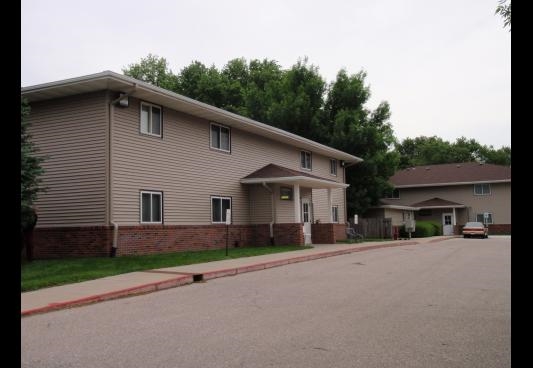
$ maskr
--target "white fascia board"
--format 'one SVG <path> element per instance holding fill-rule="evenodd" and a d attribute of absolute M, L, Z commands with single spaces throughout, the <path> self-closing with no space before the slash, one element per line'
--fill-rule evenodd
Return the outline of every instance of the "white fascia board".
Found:
<path fill-rule="evenodd" d="M 292 176 L 288 177 L 262 178 L 256 178 L 242 179 L 239 181 L 243 184 L 260 184 L 264 182 L 267 183 L 294 183 L 301 184 L 305 186 L 306 184 L 313 187 L 318 188 L 318 187 L 326 189 L 327 188 L 347 188 L 349 184 L 333 182 L 326 180 L 317 179 L 304 176 Z"/>
<path fill-rule="evenodd" d="M 449 186 L 460 185 L 481 184 L 502 183 L 511 182 L 511 179 L 505 179 L 503 180 L 493 180 L 479 181 L 461 182 L 439 183 L 420 184 L 404 185 L 394 185 L 393 183 L 394 188 L 399 188 L 397 189 L 406 188 L 426 187 L 441 186 Z"/>

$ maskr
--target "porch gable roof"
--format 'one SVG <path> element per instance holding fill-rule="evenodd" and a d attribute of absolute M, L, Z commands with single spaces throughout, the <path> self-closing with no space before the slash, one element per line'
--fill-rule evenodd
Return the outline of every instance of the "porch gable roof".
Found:
<path fill-rule="evenodd" d="M 463 204 L 461 204 L 456 202 L 445 200 L 441 198 L 436 197 L 431 199 L 412 204 L 411 206 L 413 207 L 417 207 L 421 209 L 426 209 L 447 208 L 462 208 L 467 207 Z"/>
<path fill-rule="evenodd" d="M 292 185 L 293 184 L 298 184 L 302 186 L 318 189 L 337 188 L 346 188 L 350 184 L 340 183 L 332 180 L 319 177 L 305 172 L 299 171 L 273 164 L 269 164 L 248 175 L 240 180 L 241 183 L 246 184 L 276 183 Z"/>

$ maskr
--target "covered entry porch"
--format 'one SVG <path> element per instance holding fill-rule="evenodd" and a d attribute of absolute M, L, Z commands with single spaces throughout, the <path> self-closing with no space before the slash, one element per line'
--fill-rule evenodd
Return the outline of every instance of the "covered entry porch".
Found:
<path fill-rule="evenodd" d="M 279 244 L 279 239 L 284 237 L 280 232 L 288 232 L 289 238 L 282 241 L 286 243 L 301 244 L 334 243 L 339 236 L 335 234 L 344 234 L 345 222 L 345 189 L 349 185 L 343 183 L 273 164 L 270 164 L 241 179 L 241 183 L 247 185 L 249 190 L 250 214 L 250 221 L 254 224 L 269 224 L 271 243 Z"/>
<path fill-rule="evenodd" d="M 458 228 L 457 224 L 466 224 L 468 217 L 466 205 L 455 202 L 436 197 L 428 200 L 412 204 L 411 207 L 417 207 L 420 209 L 415 214 L 415 220 L 432 221 L 442 223 L 443 235 L 451 235 L 458 234 Z"/>

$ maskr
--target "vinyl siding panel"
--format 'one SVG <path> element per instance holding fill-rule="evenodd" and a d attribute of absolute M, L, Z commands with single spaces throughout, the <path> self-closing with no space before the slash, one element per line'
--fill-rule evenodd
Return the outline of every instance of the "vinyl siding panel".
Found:
<path fill-rule="evenodd" d="M 327 198 L 327 189 L 313 189 L 313 205 L 315 213 L 313 219 L 318 220 L 323 223 L 327 223 L 331 221 L 331 208 L 329 208 Z M 332 189 L 332 206 L 338 205 L 339 223 L 345 223 L 344 196 L 344 189 Z"/>
<path fill-rule="evenodd" d="M 482 196 L 474 195 L 474 188 L 473 184 L 467 185 L 436 187 L 412 188 L 400 188 L 400 199 L 394 201 L 394 204 L 405 205 L 409 205 L 436 197 L 466 205 L 467 209 L 456 209 L 457 217 L 457 224 L 461 225 L 468 221 L 475 221 L 475 217 L 476 213 L 489 212 L 493 214 L 493 220 L 495 224 L 511 224 L 511 183 L 491 183 L 491 194 Z M 420 219 L 426 219 L 426 217 L 417 217 Z M 442 221 L 440 217 L 434 220 Z M 452 212 L 451 209 L 445 212 Z M 433 212 L 437 213 L 435 209 Z"/>
<path fill-rule="evenodd" d="M 42 184 L 47 188 L 46 192 L 40 194 L 36 204 L 39 216 L 38 227 L 53 226 L 71 226 L 105 224 L 107 177 L 106 179 L 107 127 L 108 118 L 106 104 L 106 91 L 32 103 L 29 119 L 31 126 L 29 130 L 36 147 L 40 150 L 39 155 L 47 157 L 42 165 L 45 170 Z"/>
<path fill-rule="evenodd" d="M 112 170 L 113 180 L 112 200 L 114 220 L 120 224 L 129 225 L 139 224 L 139 190 L 155 190 L 164 192 L 164 224 L 211 224 L 211 195 L 232 197 L 233 219 L 234 224 L 246 224 L 264 220 L 270 221 L 270 210 L 269 197 L 258 195 L 263 188 L 259 189 L 240 184 L 240 179 L 269 163 L 273 163 L 293 169 L 300 170 L 300 152 L 298 148 L 236 129 L 231 128 L 231 153 L 210 149 L 210 121 L 169 109 L 163 108 L 163 138 L 140 134 L 140 101 L 130 97 L 130 107 L 114 109 Z M 294 222 L 294 201 L 279 201 L 279 187 L 271 186 L 276 188 L 276 222 Z M 329 158 L 314 154 L 312 174 L 342 182 L 342 178 L 329 175 Z M 249 201 L 249 190 L 255 199 Z M 259 207 L 251 209 L 254 204 Z"/>

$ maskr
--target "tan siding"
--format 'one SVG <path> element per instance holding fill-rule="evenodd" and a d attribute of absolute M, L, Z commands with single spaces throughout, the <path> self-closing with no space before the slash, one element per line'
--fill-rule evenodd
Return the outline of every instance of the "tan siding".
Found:
<path fill-rule="evenodd" d="M 264 188 L 260 185 L 249 185 L 250 201 L 250 223 L 255 224 L 259 224 L 270 223 L 272 218 L 271 201 L 271 194 Z M 272 190 L 272 186 L 270 186 Z"/>
<path fill-rule="evenodd" d="M 211 220 L 210 203 L 210 195 L 232 196 L 233 200 L 233 219 L 236 224 L 249 224 L 251 214 L 247 186 L 240 184 L 239 180 L 267 164 L 272 163 L 298 170 L 300 164 L 299 149 L 282 143 L 235 129 L 231 129 L 231 154 L 209 149 L 209 122 L 183 113 L 163 108 L 163 139 L 139 134 L 139 101 L 131 97 L 129 108 L 115 109 L 113 143 L 113 207 L 114 220 L 121 224 L 139 224 L 139 190 L 144 189 L 164 191 L 164 221 L 168 224 L 209 224 Z M 290 201 L 279 201 L 279 189 L 277 189 L 277 222 L 294 222 L 294 203 Z M 329 159 L 313 153 L 313 169 L 312 174 L 341 182 L 343 178 L 329 176 Z M 257 211 L 253 214 L 254 220 L 258 216 Z"/>
<path fill-rule="evenodd" d="M 328 205 L 327 196 L 327 189 L 313 189 L 313 205 L 315 212 L 315 220 L 320 220 L 320 222 L 325 223 L 331 222 L 331 210 Z M 338 205 L 339 223 L 345 223 L 344 197 L 344 189 L 332 189 L 332 206 Z"/>
<path fill-rule="evenodd" d="M 394 201 L 394 204 L 405 205 L 409 205 L 436 197 L 463 204 L 467 206 L 467 210 L 457 209 L 457 224 L 463 224 L 467 221 L 467 217 L 470 221 L 475 220 L 475 213 L 491 212 L 493 215 L 493 221 L 497 224 L 511 224 L 511 183 L 493 183 L 491 186 L 491 195 L 477 196 L 473 194 L 473 185 L 467 185 L 440 187 L 412 188 L 404 188 L 400 189 L 400 199 Z M 434 218 L 441 221 L 441 219 Z"/>
<path fill-rule="evenodd" d="M 32 103 L 30 117 L 32 140 L 40 150 L 40 154 L 48 157 L 42 165 L 46 172 L 43 176 L 43 185 L 48 188 L 46 193 L 41 193 L 36 203 L 39 215 L 38 226 L 71 226 L 95 224 L 105 224 L 106 198 L 106 133 L 108 116 L 106 112 L 106 92 L 93 93 L 46 101 Z"/>

